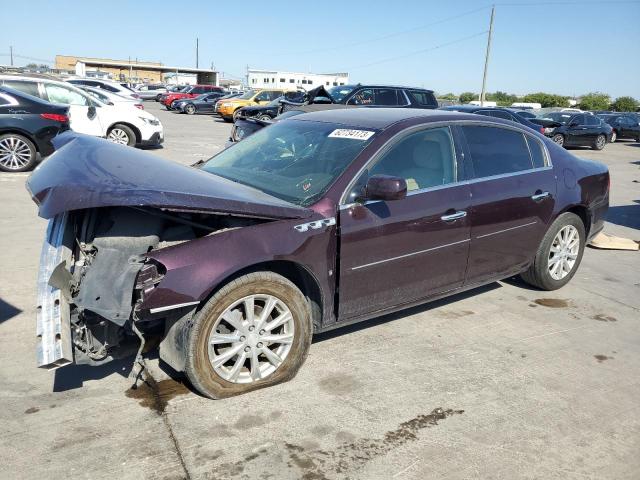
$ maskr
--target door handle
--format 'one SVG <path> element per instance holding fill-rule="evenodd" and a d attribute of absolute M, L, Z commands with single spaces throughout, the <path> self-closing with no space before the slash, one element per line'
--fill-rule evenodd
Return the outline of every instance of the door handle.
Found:
<path fill-rule="evenodd" d="M 466 211 L 456 211 L 455 213 L 441 216 L 441 220 L 447 222 L 452 222 L 458 219 L 464 218 L 467 214 Z"/>
<path fill-rule="evenodd" d="M 546 191 L 547 192 L 542 192 L 538 191 L 533 195 L 531 197 L 532 200 L 538 202 L 550 196 L 550 192 Z"/>

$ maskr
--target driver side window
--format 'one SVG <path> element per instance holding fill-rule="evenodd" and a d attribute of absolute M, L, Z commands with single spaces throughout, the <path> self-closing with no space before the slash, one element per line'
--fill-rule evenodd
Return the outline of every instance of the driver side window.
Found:
<path fill-rule="evenodd" d="M 264 91 L 260 93 L 254 98 L 254 100 L 255 102 L 266 101 L 270 100 L 270 96 L 268 91 Z"/>
<path fill-rule="evenodd" d="M 399 141 L 388 150 L 373 164 L 369 168 L 356 183 L 356 187 L 349 197 L 349 201 L 354 201 L 370 176 L 377 175 L 388 175 L 405 179 L 408 191 L 414 191 L 448 184 L 456 181 L 457 176 L 455 155 L 451 133 L 448 127 L 442 127 L 423 130 L 410 134 Z"/>

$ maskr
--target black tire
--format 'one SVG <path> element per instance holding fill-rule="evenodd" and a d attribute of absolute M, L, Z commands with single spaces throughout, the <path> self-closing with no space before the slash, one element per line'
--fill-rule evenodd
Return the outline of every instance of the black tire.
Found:
<path fill-rule="evenodd" d="M 606 144 L 606 136 L 602 134 L 599 134 L 594 141 L 593 145 L 590 147 L 594 150 L 599 150 L 597 151 L 603 150 Z"/>
<path fill-rule="evenodd" d="M 611 136 L 611 137 L 610 143 L 615 143 L 617 139 L 618 136 L 615 130 L 613 130 Z"/>
<path fill-rule="evenodd" d="M 188 104 L 184 107 L 183 111 L 189 115 L 193 115 L 196 113 L 196 109 L 194 105 L 190 104 Z"/>
<path fill-rule="evenodd" d="M 565 139 L 564 135 L 560 134 L 555 134 L 552 138 L 553 142 L 562 147 L 564 147 Z"/>
<path fill-rule="evenodd" d="M 114 124 L 109 130 L 107 134 L 107 140 L 111 141 L 114 143 L 130 146 L 133 147 L 137 144 L 135 132 L 128 126 L 124 124 Z M 122 141 L 118 141 L 115 137 L 117 132 L 118 139 L 122 139 Z"/>
<path fill-rule="evenodd" d="M 273 118 L 268 115 L 264 114 L 258 117 L 258 120 L 265 121 L 271 121 L 272 119 Z"/>
<path fill-rule="evenodd" d="M 37 160 L 37 150 L 33 142 L 25 136 L 13 133 L 0 135 L 0 171 L 7 172 L 21 172 L 28 171 L 34 168 Z M 12 150 L 16 153 L 12 156 L 11 154 Z"/>
<path fill-rule="evenodd" d="M 234 122 L 238 120 L 242 115 L 240 108 L 237 108 L 233 113 L 232 119 Z"/>
<path fill-rule="evenodd" d="M 309 350 L 313 331 L 310 307 L 304 296 L 296 286 L 286 278 L 272 272 L 255 272 L 240 277 L 229 283 L 217 292 L 194 317 L 193 324 L 187 338 L 186 366 L 185 371 L 193 386 L 202 394 L 213 399 L 219 399 L 241 394 L 287 381 L 293 378 L 305 360 Z M 290 350 L 280 366 L 265 378 L 248 383 L 236 383 L 225 380 L 214 369 L 209 359 L 209 336 L 216 321 L 225 310 L 234 303 L 243 298 L 255 294 L 273 295 L 282 301 L 290 310 L 294 323 L 294 336 Z"/>
<path fill-rule="evenodd" d="M 533 261 L 529 268 L 520 275 L 525 282 L 541 289 L 550 291 L 555 290 L 560 288 L 570 281 L 578 269 L 583 255 L 586 239 L 585 227 L 580 217 L 572 213 L 568 212 L 560 215 L 551 225 L 545 235 L 537 251 Z M 577 229 L 579 236 L 579 248 L 576 260 L 571 270 L 564 278 L 557 280 L 552 277 L 549 271 L 549 259 L 551 247 L 554 239 L 560 230 L 568 225 L 572 225 Z"/>

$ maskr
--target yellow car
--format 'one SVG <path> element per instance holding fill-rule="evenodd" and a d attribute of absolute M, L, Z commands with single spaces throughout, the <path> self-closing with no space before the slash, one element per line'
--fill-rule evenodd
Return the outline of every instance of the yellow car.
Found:
<path fill-rule="evenodd" d="M 259 105 L 268 103 L 284 94 L 286 90 L 276 89 L 257 89 L 253 90 L 250 90 L 239 97 L 232 98 L 218 101 L 217 112 L 224 120 L 228 121 L 235 120 L 235 114 L 240 107 Z"/>

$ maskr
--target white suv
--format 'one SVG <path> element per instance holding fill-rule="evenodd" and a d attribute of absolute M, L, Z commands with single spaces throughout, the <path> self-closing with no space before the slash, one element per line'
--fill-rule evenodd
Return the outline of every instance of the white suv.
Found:
<path fill-rule="evenodd" d="M 151 114 L 132 105 L 121 104 L 109 105 L 68 83 L 44 77 L 7 75 L 0 75 L 0 84 L 4 85 L 51 102 L 69 106 L 70 120 L 71 129 L 80 133 L 106 138 L 112 142 L 132 146 L 151 146 L 158 145 L 164 141 L 163 127 L 159 120 Z"/>
<path fill-rule="evenodd" d="M 81 78 L 73 78 L 66 81 L 77 86 L 84 86 L 102 89 L 112 93 L 131 98 L 138 101 L 140 98 L 139 94 L 131 89 L 119 83 L 105 80 Z"/>

